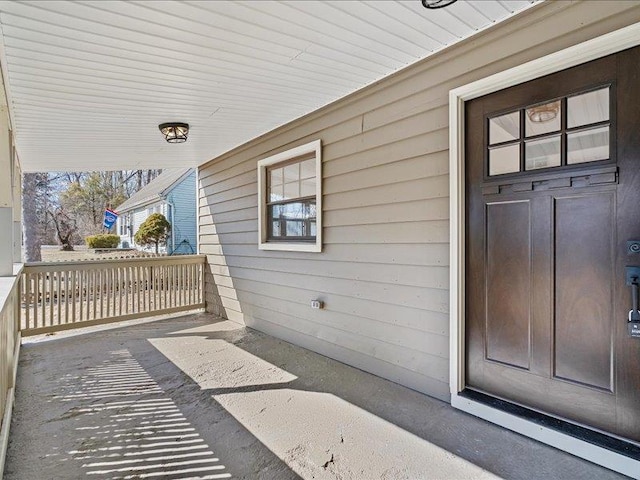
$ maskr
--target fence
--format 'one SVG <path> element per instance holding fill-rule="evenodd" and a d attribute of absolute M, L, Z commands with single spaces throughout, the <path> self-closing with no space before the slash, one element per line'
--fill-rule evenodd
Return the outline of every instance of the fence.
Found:
<path fill-rule="evenodd" d="M 205 257 L 201 255 L 186 256 L 45 263 L 26 264 L 22 276 L 22 311 L 20 328 L 23 336 L 39 334 L 115 321 L 126 320 L 161 314 L 204 308 L 203 286 Z"/>

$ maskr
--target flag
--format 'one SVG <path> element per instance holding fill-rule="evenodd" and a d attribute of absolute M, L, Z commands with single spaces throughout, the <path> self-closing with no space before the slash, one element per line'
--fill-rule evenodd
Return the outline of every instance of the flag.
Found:
<path fill-rule="evenodd" d="M 108 230 L 112 228 L 116 221 L 118 217 L 118 215 L 116 212 L 109 209 L 105 210 L 103 226 Z"/>

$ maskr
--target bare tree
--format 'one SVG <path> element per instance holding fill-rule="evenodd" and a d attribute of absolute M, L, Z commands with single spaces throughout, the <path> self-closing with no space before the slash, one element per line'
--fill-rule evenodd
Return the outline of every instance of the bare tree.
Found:
<path fill-rule="evenodd" d="M 73 251 L 73 241 L 78 229 L 76 221 L 69 216 L 62 207 L 57 207 L 55 210 L 47 212 L 55 226 L 58 239 L 61 245 L 61 250 L 66 251 Z"/>
<path fill-rule="evenodd" d="M 23 208 L 25 243 L 25 251 L 26 261 L 30 262 L 41 261 L 41 246 L 47 239 L 47 217 L 46 213 L 50 202 L 49 195 L 49 176 L 45 173 L 24 173 L 23 196 Z"/>

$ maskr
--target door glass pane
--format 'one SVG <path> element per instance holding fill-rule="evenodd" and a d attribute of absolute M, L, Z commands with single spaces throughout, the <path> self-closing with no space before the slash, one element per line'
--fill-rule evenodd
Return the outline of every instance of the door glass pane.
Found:
<path fill-rule="evenodd" d="M 568 98 L 567 103 L 567 108 L 568 112 L 567 123 L 568 128 L 580 126 L 609 120 L 609 87 Z"/>
<path fill-rule="evenodd" d="M 489 119 L 489 136 L 490 144 L 495 144 L 519 139 L 520 135 L 520 111 L 516 111 L 505 115 Z"/>
<path fill-rule="evenodd" d="M 560 116 L 561 101 L 559 100 L 541 105 L 532 106 L 526 109 L 525 122 L 526 137 L 559 131 L 561 127 Z"/>
<path fill-rule="evenodd" d="M 551 167 L 560 165 L 561 161 L 561 156 L 560 152 L 561 144 L 560 136 L 530 141 L 526 142 L 525 147 L 525 169 L 530 170 Z"/>
<path fill-rule="evenodd" d="M 507 146 L 495 148 L 489 150 L 489 176 L 518 172 L 520 169 L 520 144 L 516 144 Z"/>
<path fill-rule="evenodd" d="M 578 132 L 567 134 L 567 164 L 582 163 L 609 159 L 609 126 Z"/>

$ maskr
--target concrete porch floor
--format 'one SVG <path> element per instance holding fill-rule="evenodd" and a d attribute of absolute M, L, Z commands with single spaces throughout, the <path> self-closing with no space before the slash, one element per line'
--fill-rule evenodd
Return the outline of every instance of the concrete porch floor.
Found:
<path fill-rule="evenodd" d="M 85 333 L 58 335 L 22 346 L 5 478 L 27 480 L 92 478 L 99 479 L 177 478 L 314 479 L 593 479 L 604 480 L 624 477 L 456 410 L 442 402 L 277 339 L 206 314 L 198 314 Z"/>

